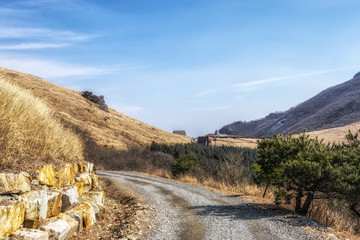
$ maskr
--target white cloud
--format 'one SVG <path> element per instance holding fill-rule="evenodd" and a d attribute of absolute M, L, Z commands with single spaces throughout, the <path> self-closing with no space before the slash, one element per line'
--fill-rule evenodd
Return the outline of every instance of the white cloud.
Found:
<path fill-rule="evenodd" d="M 71 45 L 68 43 L 20 43 L 22 44 L 12 45 L 0 45 L 0 50 L 20 50 L 33 49 L 37 49 L 56 48 L 60 48 L 65 47 Z"/>
<path fill-rule="evenodd" d="M 300 74 L 294 75 L 284 76 L 282 77 L 270 78 L 259 80 L 242 83 L 240 83 L 232 85 L 232 87 L 241 88 L 252 87 L 280 81 L 288 80 L 306 77 L 320 75 L 332 72 L 342 71 L 344 70 L 355 69 L 353 68 L 340 68 L 338 69 L 333 69 L 323 70 L 308 72 Z"/>
<path fill-rule="evenodd" d="M 27 28 L 7 27 L 0 27 L 0 39 L 27 39 L 31 38 L 42 39 L 50 39 L 58 41 L 72 41 L 70 42 L 79 41 L 86 41 L 98 36 L 94 34 L 92 35 L 76 33 L 69 31 L 63 31 L 55 30 L 44 28 Z"/>
<path fill-rule="evenodd" d="M 68 77 L 83 77 L 99 75 L 105 75 L 113 73 L 120 70 L 117 68 L 101 67 L 97 66 L 97 67 L 92 66 L 76 65 L 53 61 L 38 59 L 15 58 L 7 56 L 0 56 L 0 66 L 11 69 L 27 73 L 47 79 L 63 78 Z"/>

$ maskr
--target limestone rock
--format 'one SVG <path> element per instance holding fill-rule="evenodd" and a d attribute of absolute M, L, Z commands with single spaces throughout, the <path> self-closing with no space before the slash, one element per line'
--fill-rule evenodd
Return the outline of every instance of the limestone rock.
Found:
<path fill-rule="evenodd" d="M 21 195 L 21 199 L 24 203 L 25 209 L 25 220 L 34 221 L 40 221 L 40 222 L 45 220 L 47 216 L 48 204 L 47 205 L 48 200 L 47 195 L 47 191 L 45 187 L 43 190 L 35 190 L 25 193 Z M 31 222 L 27 222 L 27 227 L 32 227 L 30 228 L 37 227 L 38 226 L 31 226 Z"/>
<path fill-rule="evenodd" d="M 57 172 L 55 176 L 55 182 L 54 186 L 57 187 L 65 186 L 66 185 L 70 185 L 74 184 L 75 180 L 74 179 L 74 169 L 72 164 L 66 164 L 66 166 Z"/>
<path fill-rule="evenodd" d="M 73 187 L 68 187 L 63 189 L 62 196 L 62 206 L 61 211 L 64 212 L 72 207 L 79 202 L 78 188 L 75 186 L 71 186 Z"/>
<path fill-rule="evenodd" d="M 104 205 L 104 192 L 102 191 L 91 191 L 85 194 L 90 197 L 90 199 L 96 203 L 98 205 Z"/>
<path fill-rule="evenodd" d="M 11 202 L 6 205 L 0 206 L 0 239 L 4 238 L 8 236 L 13 232 L 14 232 L 19 229 L 24 220 L 25 211 L 25 207 L 23 202 Z"/>
<path fill-rule="evenodd" d="M 35 179 L 31 181 L 31 185 L 39 186 L 37 185 L 39 185 L 39 181 Z"/>
<path fill-rule="evenodd" d="M 47 232 L 36 229 L 22 228 L 11 234 L 8 238 L 10 240 L 48 240 L 49 238 L 49 233 Z"/>
<path fill-rule="evenodd" d="M 90 192 L 84 193 L 81 198 L 83 202 L 89 202 L 93 207 L 95 211 L 97 217 L 102 218 L 103 218 L 104 214 L 105 214 L 104 197 L 104 192 L 102 191 L 96 192 L 92 191 Z"/>
<path fill-rule="evenodd" d="M 84 202 L 75 207 L 73 210 L 77 211 L 81 211 L 83 216 L 84 227 L 87 229 L 89 229 L 92 225 L 96 223 L 96 218 L 94 209 L 90 203 Z"/>
<path fill-rule="evenodd" d="M 87 170 L 86 168 L 87 172 L 88 173 L 92 173 L 94 169 L 94 164 L 92 163 L 87 163 Z"/>
<path fill-rule="evenodd" d="M 23 193 L 31 190 L 30 180 L 29 177 L 30 177 L 27 173 L 23 172 L 17 174 L 11 173 L 0 173 L 0 194 L 17 193 Z"/>
<path fill-rule="evenodd" d="M 49 238 L 51 239 L 58 240 L 62 240 L 67 239 L 71 229 L 70 225 L 64 220 L 62 219 L 58 219 L 54 220 L 50 220 L 42 226 L 39 228 L 42 230 L 48 232 L 50 236 Z"/>
<path fill-rule="evenodd" d="M 84 184 L 84 192 L 88 192 L 91 189 L 92 185 L 92 180 L 89 174 L 87 173 L 81 173 L 79 177 L 79 182 L 85 183 Z"/>
<path fill-rule="evenodd" d="M 94 164 L 92 163 L 83 163 L 81 164 L 80 165 L 81 173 L 92 173 L 94 168 Z"/>
<path fill-rule="evenodd" d="M 39 170 L 37 170 L 37 174 L 36 178 L 39 182 L 41 184 L 50 186 L 54 186 L 55 182 L 55 170 L 53 165 L 45 165 Z"/>
<path fill-rule="evenodd" d="M 80 197 L 80 201 L 83 203 L 87 203 L 90 204 L 95 214 L 95 218 L 98 219 L 100 216 L 103 217 L 102 213 L 104 212 L 101 212 L 99 206 L 92 201 L 88 199 L 88 198 L 83 195 L 84 196 Z"/>
<path fill-rule="evenodd" d="M 96 189 L 99 185 L 98 176 L 96 174 L 92 173 L 88 175 L 90 176 L 92 181 L 91 185 L 91 189 Z"/>
<path fill-rule="evenodd" d="M 59 215 L 61 211 L 62 203 L 62 193 L 58 191 L 48 191 L 47 194 L 47 218 Z"/>
<path fill-rule="evenodd" d="M 79 232 L 83 229 L 83 215 L 82 211 L 78 210 L 72 210 L 74 209 L 70 210 L 69 210 L 64 213 L 65 214 L 71 218 L 78 222 L 77 229 L 76 231 Z"/>
<path fill-rule="evenodd" d="M 69 224 L 70 228 L 70 230 L 68 234 L 68 237 L 74 236 L 77 233 L 79 222 L 69 216 L 65 214 L 62 213 L 57 217 L 64 220 Z"/>

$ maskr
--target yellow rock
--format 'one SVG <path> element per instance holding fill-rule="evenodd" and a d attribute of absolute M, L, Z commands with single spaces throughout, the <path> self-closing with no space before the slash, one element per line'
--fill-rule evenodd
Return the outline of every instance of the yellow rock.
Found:
<path fill-rule="evenodd" d="M 58 191 L 48 191 L 47 194 L 47 218 L 55 216 L 57 216 L 61 213 L 62 201 L 62 193 Z"/>
<path fill-rule="evenodd" d="M 92 173 L 90 174 L 89 174 L 91 178 L 92 182 L 91 185 L 91 189 L 94 189 L 99 186 L 98 180 L 98 176 L 96 174 Z"/>
<path fill-rule="evenodd" d="M 31 190 L 29 175 L 28 173 L 23 172 L 15 174 L 11 173 L 0 173 L 0 194 L 15 193 L 23 193 Z"/>
<path fill-rule="evenodd" d="M 74 172 L 75 174 L 79 172 L 80 170 L 79 164 L 73 164 Z"/>
<path fill-rule="evenodd" d="M 81 182 L 84 183 L 84 192 L 88 192 L 92 187 L 92 179 L 88 173 L 81 173 L 78 179 L 80 183 Z"/>
<path fill-rule="evenodd" d="M 39 228 L 44 222 L 44 220 L 24 220 L 23 225 L 24 228 L 35 229 Z"/>
<path fill-rule="evenodd" d="M 79 166 L 79 173 L 82 173 L 86 172 L 86 168 L 84 163 L 80 163 Z"/>
<path fill-rule="evenodd" d="M 94 202 L 98 205 L 104 205 L 104 191 L 91 191 L 83 194 L 86 196 L 87 196 Z"/>
<path fill-rule="evenodd" d="M 13 232 L 14 232 L 19 229 L 20 225 L 24 222 L 25 207 L 23 202 L 13 202 L 12 204 L 5 206 L 0 206 L 0 239 L 2 239 L 8 236 Z"/>
<path fill-rule="evenodd" d="M 37 175 L 36 179 L 38 180 L 40 184 L 51 186 L 54 186 L 55 182 L 55 170 L 53 165 L 45 165 L 39 170 L 37 170 Z"/>
<path fill-rule="evenodd" d="M 82 182 L 75 182 L 75 184 L 76 188 L 77 186 L 78 196 L 81 196 L 83 193 L 85 188 L 85 184 Z"/>
<path fill-rule="evenodd" d="M 93 163 L 89 163 L 88 162 L 79 164 L 80 166 L 80 172 L 83 173 L 89 173 L 93 172 L 94 165 Z"/>
<path fill-rule="evenodd" d="M 74 179 L 74 169 L 72 164 L 66 164 L 66 166 L 57 172 L 55 176 L 55 182 L 54 186 L 57 187 L 65 186 L 66 185 L 70 185 L 74 184 L 75 180 Z"/>
<path fill-rule="evenodd" d="M 96 218 L 94 209 L 90 203 L 85 202 L 80 204 L 71 210 L 77 211 L 81 211 L 82 213 L 83 219 L 83 223 L 85 228 L 88 229 L 94 224 L 96 223 Z"/>
<path fill-rule="evenodd" d="M 80 199 L 80 201 L 84 202 L 88 202 L 93 206 L 95 213 L 98 218 L 103 218 L 103 217 L 105 213 L 104 198 L 104 192 L 102 191 L 92 191 L 83 194 Z"/>

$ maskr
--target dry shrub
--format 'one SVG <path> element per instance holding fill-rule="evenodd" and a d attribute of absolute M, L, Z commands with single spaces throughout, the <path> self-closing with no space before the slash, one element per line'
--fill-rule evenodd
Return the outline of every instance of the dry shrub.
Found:
<path fill-rule="evenodd" d="M 0 169 L 8 168 L 12 168 L 20 164 L 19 160 L 27 161 L 30 164 L 33 159 L 38 162 L 53 163 L 57 165 L 63 162 L 83 161 L 83 147 L 81 139 L 69 129 L 65 128 L 61 122 L 55 117 L 53 113 L 48 107 L 26 90 L 12 84 L 0 78 L 0 139 Z"/>
<path fill-rule="evenodd" d="M 109 170 L 126 170 L 143 172 L 152 174 L 163 177 L 170 178 L 172 177 L 171 170 L 172 166 L 176 163 L 175 159 L 170 155 L 158 152 L 152 152 L 149 150 L 141 148 L 137 146 L 132 146 L 127 150 L 119 150 L 112 147 L 101 146 L 97 144 L 93 141 L 88 139 L 85 149 L 87 159 L 92 162 L 96 164 L 97 168 L 101 168 Z"/>
<path fill-rule="evenodd" d="M 315 199 L 313 201 L 308 214 L 308 217 L 313 219 L 325 225 L 331 226 L 335 229 L 339 231 L 345 230 L 352 233 L 360 234 L 360 219 L 351 211 L 348 203 L 344 201 L 337 199 Z"/>

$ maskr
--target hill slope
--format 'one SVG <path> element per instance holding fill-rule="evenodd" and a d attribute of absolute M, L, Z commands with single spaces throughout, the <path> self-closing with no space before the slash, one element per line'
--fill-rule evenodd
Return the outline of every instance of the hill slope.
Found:
<path fill-rule="evenodd" d="M 264 118 L 258 120 L 247 122 L 237 122 L 227 125 L 220 129 L 220 133 L 227 134 L 240 135 L 246 137 L 253 137 L 258 138 L 264 136 L 268 137 L 276 133 L 287 133 L 291 132 L 296 133 L 305 129 L 312 131 L 344 126 L 356 122 L 360 120 L 360 98 L 358 97 L 360 93 L 360 74 L 358 73 L 350 80 L 338 85 L 329 88 L 323 91 L 306 101 L 282 113 L 272 113 Z"/>
<path fill-rule="evenodd" d="M 80 92 L 72 90 L 53 84 L 42 79 L 31 75 L 2 68 L 0 68 L 0 78 L 5 80 L 29 91 L 36 97 L 40 99 L 51 109 L 55 112 L 56 116 L 68 124 L 71 125 L 90 140 L 100 146 L 105 147 L 112 147 L 119 150 L 126 149 L 133 145 L 140 146 L 145 146 L 149 144 L 153 141 L 161 143 L 173 144 L 174 143 L 184 143 L 192 141 L 189 137 L 182 136 L 173 134 L 154 127 L 118 112 L 108 107 L 108 112 L 101 110 L 98 105 L 88 100 L 82 96 Z"/>
<path fill-rule="evenodd" d="M 68 128 L 64 127 L 64 125 L 42 101 L 32 95 L 31 92 L 21 88 L 5 80 L 0 76 L 0 138 L 0 171 L 24 171 L 31 172 L 35 169 L 39 169 L 43 164 L 53 163 L 57 168 L 62 166 L 67 163 L 78 163 L 84 160 L 83 151 L 83 141 L 75 132 Z"/>

